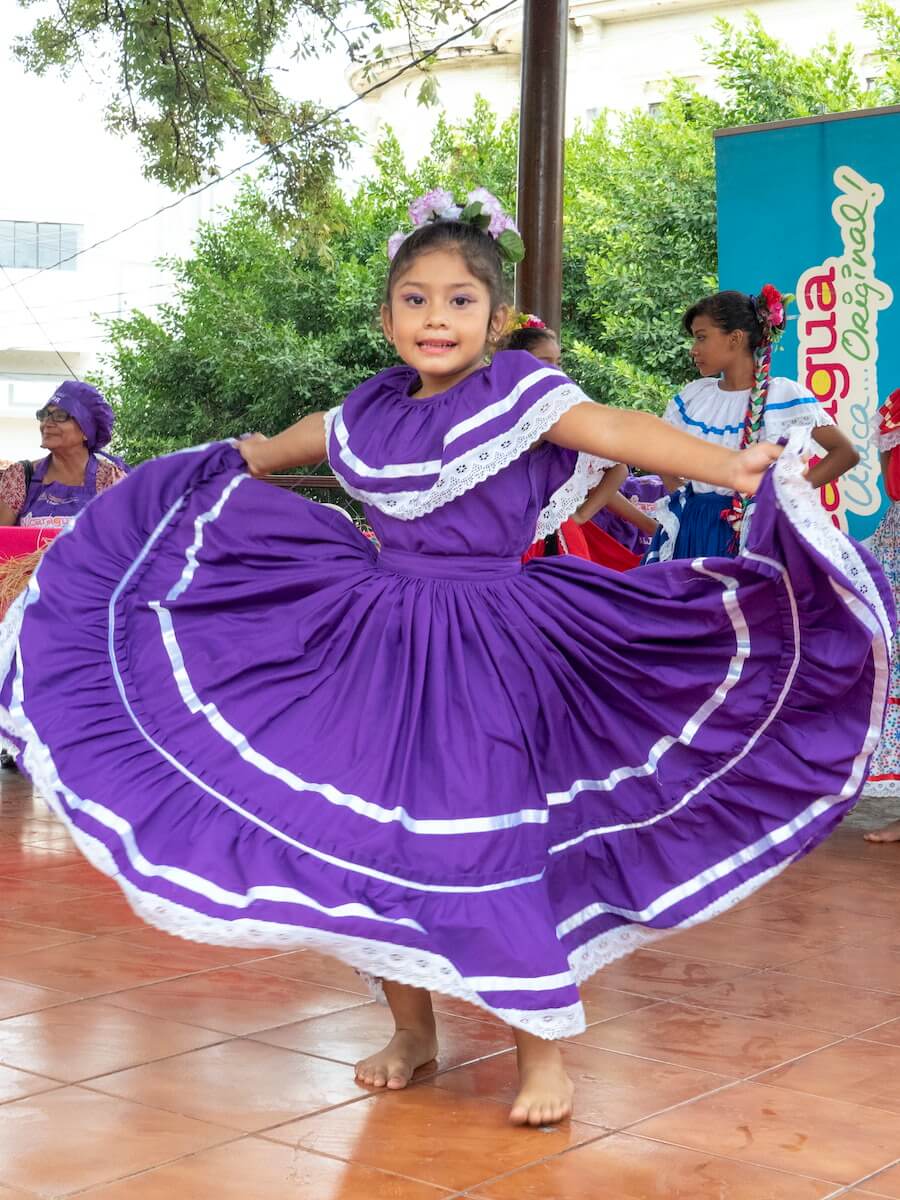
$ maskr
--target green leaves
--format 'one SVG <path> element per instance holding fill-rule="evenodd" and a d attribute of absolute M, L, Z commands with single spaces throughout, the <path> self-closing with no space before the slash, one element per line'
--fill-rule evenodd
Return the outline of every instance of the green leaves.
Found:
<path fill-rule="evenodd" d="M 796 54 L 766 32 L 758 16 L 748 13 L 744 29 L 740 30 L 721 17 L 715 21 L 718 43 L 705 45 L 707 61 L 718 68 L 720 85 L 726 93 L 724 112 L 727 125 L 752 124 L 868 107 L 878 102 L 855 70 L 855 51 L 851 45 L 840 45 L 832 35 L 806 56 Z"/>
<path fill-rule="evenodd" d="M 525 247 L 522 238 L 515 230 L 507 229 L 498 238 L 498 245 L 505 260 L 514 264 L 522 261 L 525 256 Z"/>
<path fill-rule="evenodd" d="M 491 222 L 490 214 L 484 211 L 484 206 L 481 201 L 475 201 L 465 206 L 460 215 L 460 220 L 464 222 L 473 224 L 483 230 L 487 230 Z"/>
<path fill-rule="evenodd" d="M 348 148 L 359 138 L 353 126 L 308 100 L 295 101 L 275 85 L 284 45 L 294 45 L 294 58 L 316 57 L 339 46 L 353 62 L 375 67 L 385 57 L 383 37 L 405 44 L 413 58 L 447 21 L 472 22 L 489 0 L 120 0 L 56 0 L 13 47 L 27 69 L 41 75 L 55 69 L 67 75 L 77 63 L 84 63 L 97 86 L 106 89 L 106 121 L 113 133 L 136 138 L 143 154 L 145 175 L 181 192 L 215 175 L 224 143 L 234 137 L 243 140 L 248 159 L 258 155 L 268 164 L 267 192 L 274 215 L 284 224 L 301 221 L 310 208 L 321 207 L 337 167 L 346 164 Z M 423 62 L 416 76 L 420 82 L 420 103 L 435 103 L 437 96 L 436 78 Z M 34 0 L 18 0 L 24 8 Z"/>
<path fill-rule="evenodd" d="M 374 151 L 375 169 L 349 200 L 341 195 L 328 171 L 328 144 L 320 151 L 318 195 L 303 192 L 289 215 L 272 210 L 272 179 L 261 189 L 247 188 L 223 225 L 203 227 L 191 258 L 176 265 L 181 299 L 152 318 L 139 313 L 110 327 L 114 349 L 101 382 L 117 404 L 119 446 L 133 462 L 168 449 L 254 429 L 271 434 L 304 413 L 336 404 L 355 385 L 394 360 L 376 319 L 386 272 L 386 240 L 395 229 L 408 226 L 407 207 L 414 198 L 438 186 L 460 196 L 483 186 L 514 212 L 517 169 L 517 119 L 499 121 L 485 100 L 476 96 L 471 113 L 455 122 L 439 115 L 428 155 L 417 165 L 408 165 L 396 138 L 389 131 Z M 671 394 L 693 374 L 680 322 L 686 307 L 717 287 L 713 131 L 724 125 L 807 114 L 861 101 L 861 86 L 852 69 L 852 49 L 829 40 L 806 57 L 792 55 L 752 18 L 741 31 L 723 22 L 709 55 L 719 68 L 723 102 L 702 95 L 684 81 L 673 80 L 659 113 L 603 114 L 589 126 L 577 126 L 566 146 L 562 343 L 565 369 L 593 396 L 608 403 L 660 411 Z M 885 0 L 869 0 L 865 17 L 879 38 L 880 96 L 900 98 L 900 17 Z M 498 239 L 508 262 L 520 260 L 522 241 L 510 229 Z M 488 220 L 479 200 L 467 213 L 481 223 Z M 144 0 L 149 15 L 162 0 Z"/>

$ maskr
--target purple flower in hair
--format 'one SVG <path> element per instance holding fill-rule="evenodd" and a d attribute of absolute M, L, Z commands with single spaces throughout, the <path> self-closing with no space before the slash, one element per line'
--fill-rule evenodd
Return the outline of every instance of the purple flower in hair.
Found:
<path fill-rule="evenodd" d="M 409 215 L 413 224 L 418 227 L 430 221 L 441 219 L 448 220 L 453 220 L 458 218 L 462 210 L 455 202 L 452 194 L 443 189 L 436 188 L 416 199 L 409 206 Z"/>
<path fill-rule="evenodd" d="M 408 235 L 402 231 L 398 230 L 389 237 L 387 245 L 387 254 L 389 260 L 393 260 L 403 242 L 407 239 Z"/>

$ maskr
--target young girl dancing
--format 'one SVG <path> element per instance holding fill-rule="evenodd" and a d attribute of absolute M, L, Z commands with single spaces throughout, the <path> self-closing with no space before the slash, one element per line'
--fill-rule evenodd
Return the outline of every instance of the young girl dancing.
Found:
<path fill-rule="evenodd" d="M 702 378 L 690 384 L 670 402 L 663 419 L 676 428 L 685 430 L 712 443 L 738 450 L 763 440 L 776 441 L 797 426 L 814 430 L 813 440 L 826 454 L 808 473 L 809 482 L 818 489 L 858 463 L 859 455 L 819 402 L 795 381 L 770 375 L 772 349 L 785 326 L 785 299 L 768 284 L 758 297 L 735 291 L 722 291 L 698 301 L 683 316 L 684 331 L 692 338 L 691 356 Z M 682 477 L 667 467 L 662 478 L 672 494 L 656 507 L 660 526 L 644 561 L 737 554 L 746 500 L 723 487 L 695 477 Z"/>
<path fill-rule="evenodd" d="M 198 941 L 289 950 L 313 945 L 380 979 L 397 1028 L 386 1046 L 356 1066 L 361 1084 L 400 1089 L 438 1052 L 429 988 L 493 1012 L 513 1029 L 521 1078 L 511 1121 L 535 1126 L 567 1117 L 573 1101 L 557 1042 L 585 1028 L 578 985 L 604 965 L 654 939 L 724 911 L 824 838 L 856 800 L 881 720 L 892 618 L 890 596 L 873 561 L 831 526 L 803 475 L 802 447 L 753 444 L 739 452 L 690 436 L 647 414 L 596 405 L 558 369 L 515 350 L 483 358 L 505 322 L 503 263 L 521 244 L 495 200 L 479 190 L 463 209 L 441 192 L 413 204 L 414 233 L 394 243 L 382 319 L 403 364 L 379 373 L 331 411 L 308 416 L 272 439 L 216 444 L 154 460 L 94 502 L 51 550 L 0 632 L 0 725 L 90 861 L 116 879 L 136 911 L 153 925 Z M 525 546 L 572 514 L 610 460 L 665 470 L 759 499 L 745 555 L 729 564 L 680 561 L 620 575 L 571 556 L 520 562 Z M 341 515 L 251 479 L 325 455 L 348 492 L 365 504 L 380 552 Z"/>

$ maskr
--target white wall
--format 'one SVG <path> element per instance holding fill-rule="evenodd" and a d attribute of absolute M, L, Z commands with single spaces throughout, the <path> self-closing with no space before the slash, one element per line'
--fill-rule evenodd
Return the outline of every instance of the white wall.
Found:
<path fill-rule="evenodd" d="M 659 101 L 665 81 L 673 76 L 689 77 L 707 93 L 714 93 L 714 70 L 704 62 L 700 39 L 715 40 L 714 20 L 720 16 L 741 27 L 750 8 L 761 18 L 767 31 L 801 54 L 822 42 L 831 31 L 860 49 L 860 74 L 873 70 L 862 61 L 874 45 L 853 0 L 757 0 L 753 3 L 706 0 L 570 0 L 566 113 L 569 130 L 578 118 L 590 118 L 604 108 L 623 111 Z M 437 116 L 443 111 L 453 119 L 469 114 L 475 93 L 483 94 L 502 117 L 518 105 L 522 8 L 518 6 L 486 24 L 481 39 L 465 38 L 459 46 L 440 52 L 435 70 L 439 81 L 439 107 L 426 109 L 416 104 L 416 79 L 401 78 L 365 99 L 356 118 L 372 144 L 386 124 L 392 126 L 410 160 L 416 161 L 428 147 Z M 401 46 L 385 64 L 385 76 L 404 62 Z M 355 88 L 362 90 L 368 82 L 359 71 L 351 77 Z"/>
<path fill-rule="evenodd" d="M 38 452 L 39 439 L 36 432 L 32 384 L 50 394 L 58 380 L 90 370 L 106 343 L 97 315 L 127 314 L 133 306 L 151 312 L 172 293 L 170 273 L 155 264 L 159 256 L 186 254 L 199 220 L 228 198 L 228 184 L 182 205 L 76 260 L 74 270 L 56 269 L 36 274 L 34 268 L 0 270 L 0 461 Z M 0 22 L 0 160 L 3 184 L 0 190 L 0 219 L 82 225 L 81 248 L 100 240 L 173 200 L 172 192 L 143 178 L 139 153 L 133 143 L 111 136 L 103 126 L 102 89 L 78 70 L 67 83 L 51 75 L 40 78 L 26 74 L 12 56 L 10 45 L 15 33 L 25 31 L 34 15 L 4 4 Z"/>
<path fill-rule="evenodd" d="M 0 461 L 38 453 L 32 384 L 50 394 L 57 381 L 69 376 L 68 363 L 79 376 L 92 368 L 107 346 L 99 316 L 126 315 L 133 307 L 152 313 L 173 294 L 170 272 L 157 265 L 158 258 L 187 255 L 199 220 L 210 218 L 232 201 L 240 181 L 237 176 L 145 222 L 132 231 L 76 259 L 76 270 L 53 270 L 37 275 L 30 269 L 0 271 Z M 144 178 L 136 140 L 110 135 L 103 119 L 104 87 L 99 68 L 89 65 L 92 75 L 77 67 L 67 82 L 51 73 L 41 78 L 26 73 L 12 55 L 12 38 L 27 31 L 39 14 L 36 8 L 24 11 L 10 0 L 0 5 L 0 219 L 82 224 L 82 248 L 107 237 L 178 199 L 167 189 Z M 281 73 L 278 84 L 297 97 L 331 105 L 353 98 L 341 58 L 297 63 L 286 48 L 276 67 Z M 252 157 L 261 147 L 229 142 L 217 163 L 223 171 Z"/>

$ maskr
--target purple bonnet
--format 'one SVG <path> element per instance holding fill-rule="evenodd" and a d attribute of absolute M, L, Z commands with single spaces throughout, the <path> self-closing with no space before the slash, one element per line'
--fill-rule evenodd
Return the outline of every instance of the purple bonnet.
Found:
<path fill-rule="evenodd" d="M 49 402 L 65 410 L 75 419 L 84 433 L 88 450 L 92 452 L 108 444 L 110 440 L 115 421 L 113 410 L 98 390 L 89 384 L 76 380 L 66 380 L 57 389 L 50 398 Z"/>

